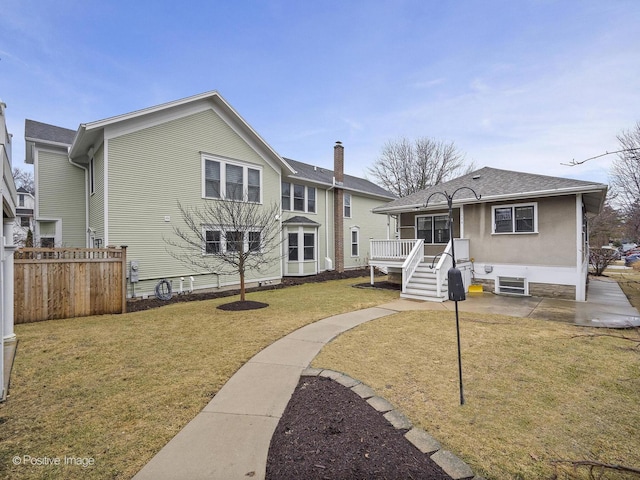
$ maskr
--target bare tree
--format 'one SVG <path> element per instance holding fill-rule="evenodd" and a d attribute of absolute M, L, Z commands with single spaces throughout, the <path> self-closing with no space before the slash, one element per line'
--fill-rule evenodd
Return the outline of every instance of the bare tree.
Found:
<path fill-rule="evenodd" d="M 622 236 L 623 225 L 620 213 L 611 206 L 611 202 L 607 199 L 600 213 L 591 219 L 589 223 L 589 242 L 591 246 L 598 248 L 609 243 L 611 239 L 620 239 Z"/>
<path fill-rule="evenodd" d="M 399 197 L 406 196 L 433 185 L 441 183 L 459 174 L 468 172 L 473 166 L 465 167 L 464 154 L 458 150 L 453 142 L 448 143 L 427 137 L 419 138 L 412 142 L 405 137 L 390 141 L 383 146 L 380 156 L 368 170 L 371 175 L 377 179 L 382 186 Z"/>
<path fill-rule="evenodd" d="M 165 238 L 168 253 L 186 265 L 217 274 L 238 274 L 240 278 L 240 289 L 241 301 L 245 301 L 245 276 L 248 271 L 262 271 L 280 258 L 280 248 L 281 240 L 279 218 L 280 206 L 274 203 L 269 207 L 254 202 L 227 200 L 209 201 L 198 207 L 178 205 L 185 227 L 174 227 L 175 239 Z"/>
<path fill-rule="evenodd" d="M 35 192 L 34 176 L 31 171 L 23 170 L 18 167 L 14 167 L 13 172 L 13 177 L 17 188 L 23 187 L 26 190 L 33 195 Z"/>
<path fill-rule="evenodd" d="M 616 195 L 616 199 L 620 205 L 625 218 L 632 221 L 625 223 L 630 231 L 626 233 L 636 240 L 640 235 L 640 227 L 637 220 L 640 216 L 640 121 L 632 129 L 624 131 L 617 136 L 621 149 L 617 159 L 613 162 L 610 173 L 611 186 Z"/>

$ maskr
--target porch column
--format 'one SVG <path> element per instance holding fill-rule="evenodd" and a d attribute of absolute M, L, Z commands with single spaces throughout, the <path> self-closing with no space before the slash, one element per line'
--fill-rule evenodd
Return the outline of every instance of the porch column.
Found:
<path fill-rule="evenodd" d="M 14 331 L 14 252 L 17 248 L 13 243 L 13 223 L 14 219 L 11 219 L 11 223 L 4 223 L 3 226 L 4 245 L 2 263 L 2 278 L 3 300 L 2 310 L 3 332 L 3 342 L 9 342 L 14 341 L 16 337 Z"/>

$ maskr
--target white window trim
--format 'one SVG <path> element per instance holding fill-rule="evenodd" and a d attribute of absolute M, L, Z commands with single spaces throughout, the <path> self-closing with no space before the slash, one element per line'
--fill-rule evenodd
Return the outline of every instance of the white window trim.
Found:
<path fill-rule="evenodd" d="M 360 255 L 360 231 L 359 227 L 351 227 L 350 232 L 350 249 L 351 257 L 359 257 Z M 353 253 L 353 246 L 354 244 L 353 239 L 353 235 L 354 231 L 356 234 L 356 240 L 355 244 L 357 249 L 357 251 L 355 255 Z"/>
<path fill-rule="evenodd" d="M 345 192 L 343 198 L 343 212 L 344 218 L 352 218 L 353 214 L 353 196 L 349 193 Z M 347 215 L 347 204 L 346 199 L 349 198 L 349 205 L 348 203 L 349 211 L 349 215 Z"/>
<path fill-rule="evenodd" d="M 296 183 L 285 181 L 281 182 L 281 204 L 283 193 L 282 184 L 289 184 L 289 208 L 281 207 L 285 211 L 298 212 L 302 213 L 317 214 L 318 210 L 318 187 L 308 186 L 300 183 Z M 294 187 L 295 185 L 304 187 L 304 197 L 303 201 L 304 209 L 302 210 L 298 210 L 294 209 Z M 309 189 L 315 189 L 315 210 L 313 211 L 309 210 Z"/>
<path fill-rule="evenodd" d="M 201 192 L 202 198 L 212 200 L 224 200 L 226 197 L 226 166 L 231 165 L 243 168 L 243 199 L 240 201 L 249 202 L 248 197 L 248 169 L 258 170 L 260 173 L 260 197 L 258 202 L 250 202 L 252 203 L 263 204 L 263 169 L 261 165 L 232 160 L 207 154 L 201 154 Z M 220 198 L 206 196 L 206 161 L 212 161 L 220 163 Z"/>
<path fill-rule="evenodd" d="M 504 295 L 525 296 L 529 296 L 529 287 L 527 278 L 523 277 L 498 276 L 495 281 L 496 285 L 496 292 Z M 522 287 L 514 285 L 506 286 L 508 285 L 503 285 L 502 281 L 508 282 L 512 282 L 514 283 L 520 281 L 522 282 Z"/>
<path fill-rule="evenodd" d="M 418 218 L 432 218 L 432 227 L 435 225 L 433 224 L 435 216 L 442 217 L 447 217 L 448 222 L 448 213 L 433 213 L 435 214 L 415 215 L 414 226 L 416 239 L 418 234 Z M 436 242 L 427 242 L 425 239 L 424 245 L 447 245 L 449 242 L 440 243 Z M 435 229 L 432 229 L 432 232 L 435 232 Z M 448 223 L 447 226 L 448 229 Z"/>
<path fill-rule="evenodd" d="M 538 234 L 538 202 L 528 202 L 526 203 L 510 204 L 496 205 L 492 206 L 491 217 L 492 235 L 527 235 Z M 533 231 L 529 232 L 515 232 L 515 207 L 533 207 Z M 496 232 L 495 211 L 501 208 L 512 208 L 512 232 Z"/>
<path fill-rule="evenodd" d="M 309 263 L 317 262 L 319 251 L 319 247 L 318 243 L 319 237 L 317 228 L 312 230 L 306 229 L 303 227 L 294 227 L 288 229 L 286 233 L 286 251 L 285 256 L 286 262 L 290 264 Z M 305 250 L 304 239 L 305 234 L 312 234 L 314 238 L 313 248 L 314 254 L 314 259 L 305 259 L 304 254 Z M 293 235 L 296 235 L 298 244 L 296 247 L 298 251 L 298 260 L 289 260 L 289 235 Z"/>
<path fill-rule="evenodd" d="M 227 252 L 227 246 L 226 236 L 227 232 L 236 231 L 231 227 L 227 228 L 213 225 L 204 225 L 202 228 L 202 238 L 204 241 L 202 247 L 202 256 L 215 256 Z M 206 253 L 206 231 L 220 231 L 220 253 Z M 264 253 L 264 239 L 262 235 L 262 230 L 258 228 L 250 228 L 243 231 L 243 253 L 247 253 L 249 250 L 249 233 L 261 233 L 260 246 L 258 253 Z"/>

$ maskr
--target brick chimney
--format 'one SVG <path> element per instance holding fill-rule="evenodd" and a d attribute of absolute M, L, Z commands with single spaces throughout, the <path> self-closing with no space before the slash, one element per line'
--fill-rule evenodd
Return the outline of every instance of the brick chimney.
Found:
<path fill-rule="evenodd" d="M 344 148 L 341 142 L 337 141 L 334 147 L 334 240 L 335 262 L 335 270 L 338 272 L 344 272 L 344 192 L 343 188 L 344 176 Z"/>

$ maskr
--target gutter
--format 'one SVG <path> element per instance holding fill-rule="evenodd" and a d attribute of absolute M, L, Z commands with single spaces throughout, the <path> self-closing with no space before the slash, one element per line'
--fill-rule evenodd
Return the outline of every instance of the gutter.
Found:
<path fill-rule="evenodd" d="M 481 200 L 476 200 L 471 197 L 452 201 L 454 205 L 459 205 L 485 203 L 496 201 L 557 196 L 573 194 L 578 194 L 599 193 L 607 190 L 608 186 L 604 184 L 600 184 L 605 188 L 600 188 L 595 183 L 592 188 L 588 189 L 581 187 L 559 190 L 547 190 L 532 192 L 527 192 L 489 196 L 482 196 Z M 386 207 L 380 207 L 372 209 L 372 213 L 379 213 L 408 212 L 426 207 L 423 203 L 384 208 Z M 429 209 L 434 209 L 448 206 L 446 202 L 441 201 L 429 204 Z"/>

